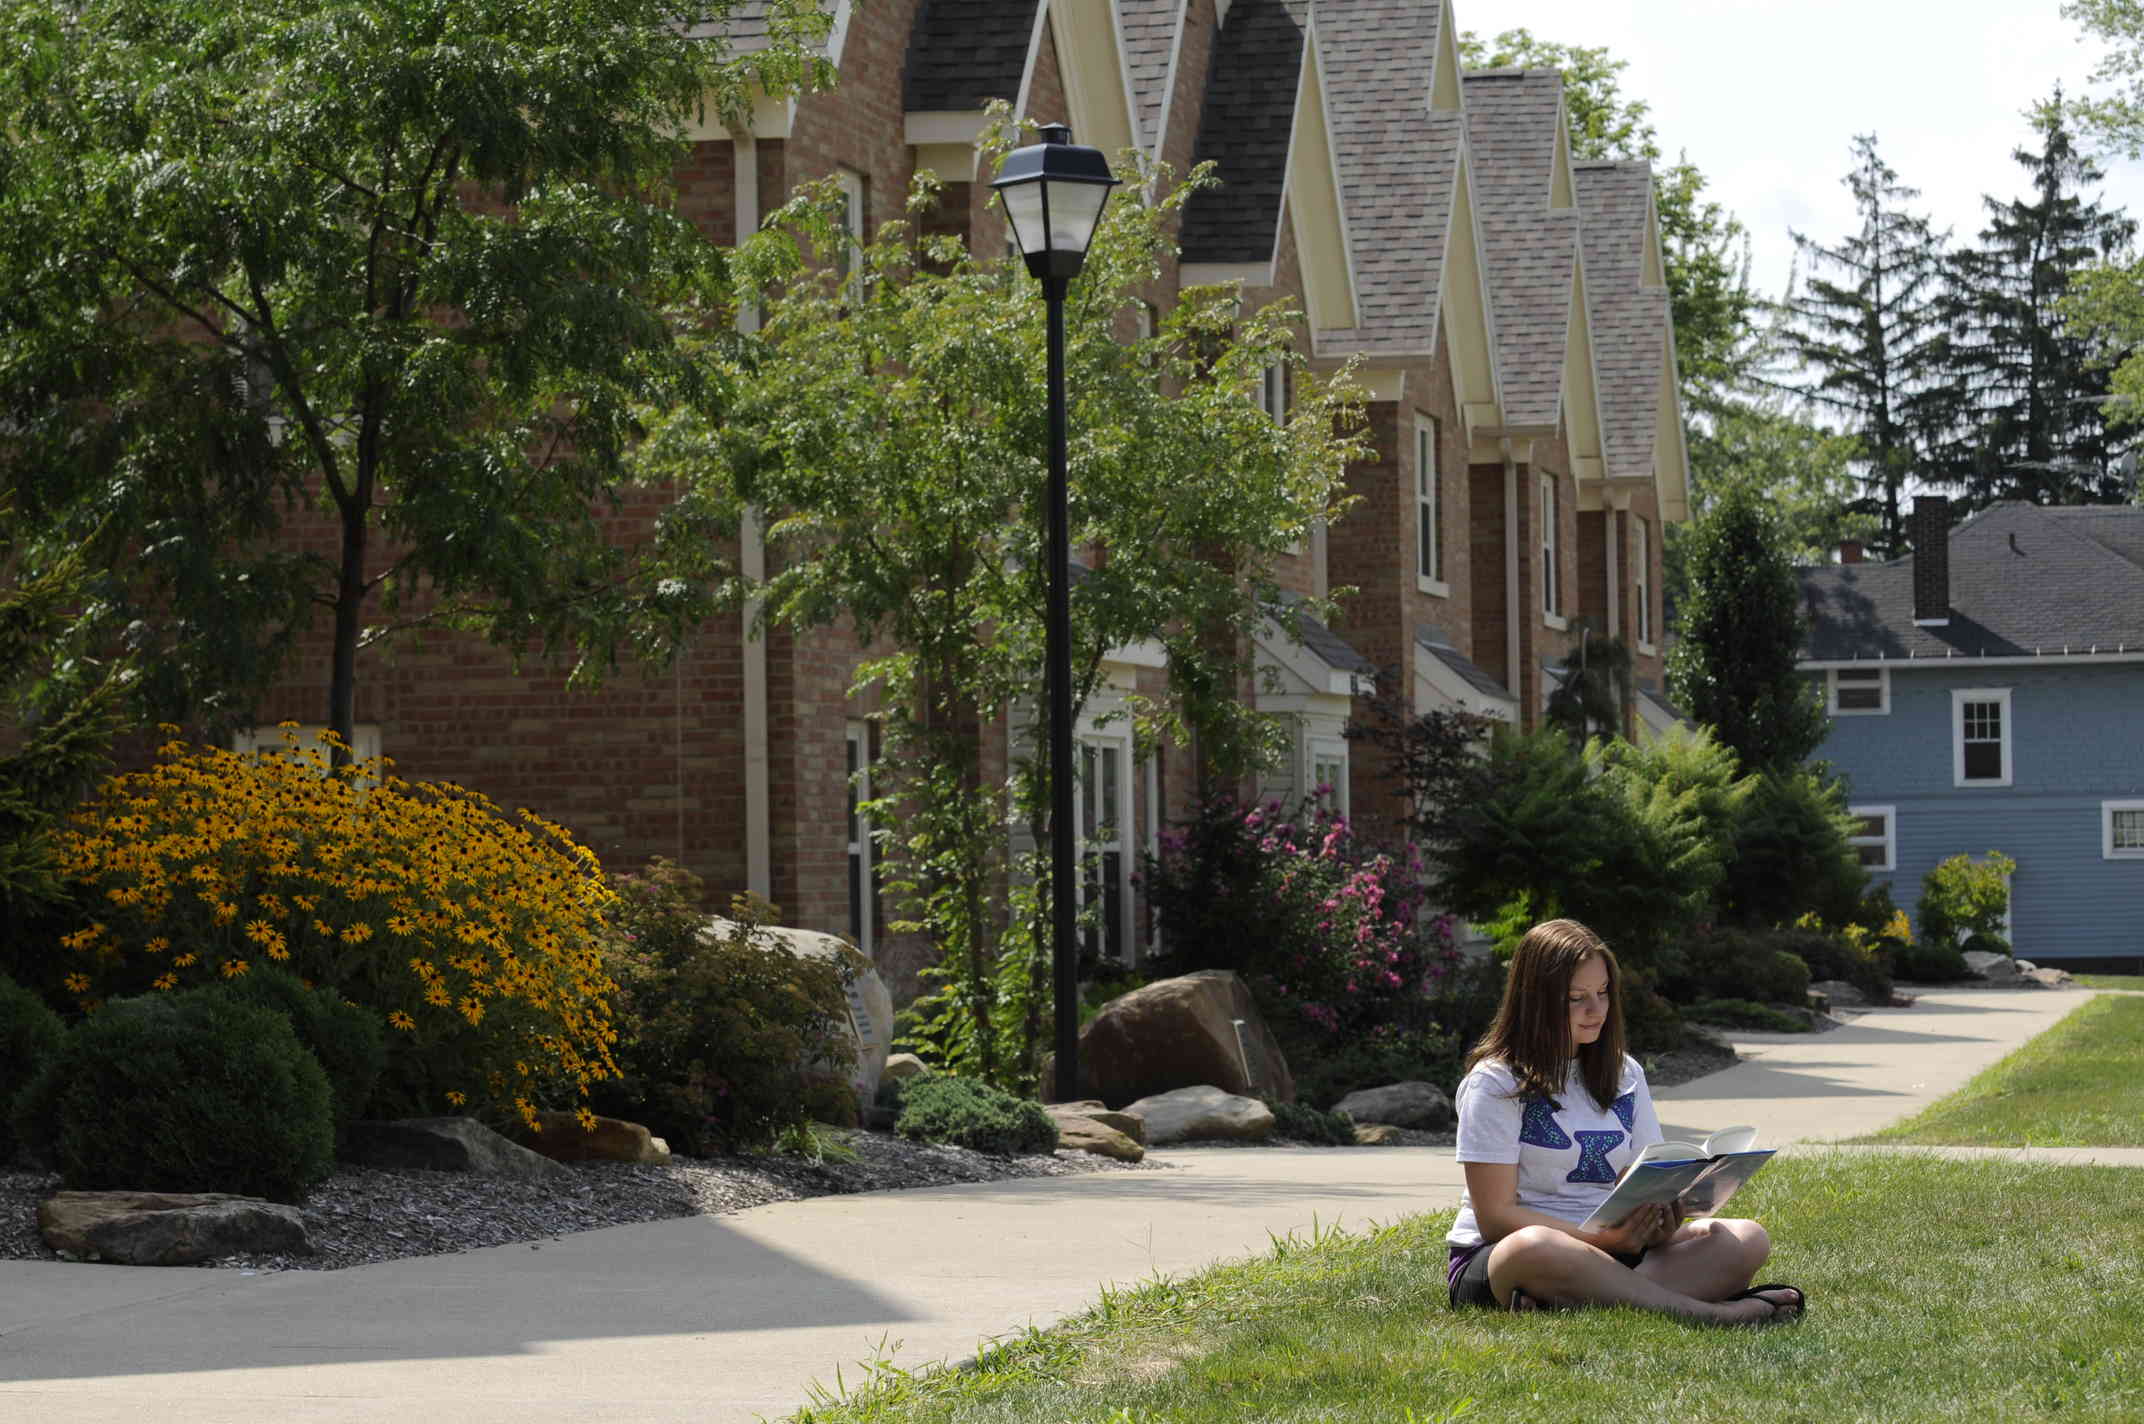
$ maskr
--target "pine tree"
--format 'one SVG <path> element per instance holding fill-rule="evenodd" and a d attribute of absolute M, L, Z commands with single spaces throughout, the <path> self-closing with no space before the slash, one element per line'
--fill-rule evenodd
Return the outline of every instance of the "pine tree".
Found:
<path fill-rule="evenodd" d="M 1940 461 L 1943 475 L 1972 509 L 2003 499 L 2055 504 L 2127 501 L 2129 480 L 2115 468 L 2106 417 L 2111 373 L 2095 361 L 2095 346 L 2063 318 L 2059 305 L 2081 269 L 2126 258 L 2137 225 L 2124 214 L 2083 196 L 2104 174 L 2075 144 L 2059 91 L 2028 113 L 2040 147 L 2015 149 L 2013 156 L 2030 176 L 2030 196 L 2005 201 L 1984 197 L 1990 220 L 1975 246 L 1957 254 L 1953 261 L 1951 318 L 1956 385 L 1966 402 L 1960 438 Z"/>
<path fill-rule="evenodd" d="M 1932 478 L 1928 452 L 1953 427 L 1955 400 L 1947 384 L 1948 341 L 1942 307 L 1945 234 L 1934 234 L 1925 217 L 1908 212 L 1905 205 L 1918 197 L 1879 156 L 1874 134 L 1854 139 L 1855 164 L 1846 179 L 1861 218 L 1861 229 L 1831 248 L 1795 232 L 1796 247 L 1813 269 L 1801 291 L 1789 296 L 1791 350 L 1807 370 L 1802 394 L 1839 417 L 1847 433 L 1860 438 L 1862 495 L 1851 508 L 1880 520 L 1878 543 L 1885 558 L 1904 552 L 1901 495 L 1908 481 Z"/>

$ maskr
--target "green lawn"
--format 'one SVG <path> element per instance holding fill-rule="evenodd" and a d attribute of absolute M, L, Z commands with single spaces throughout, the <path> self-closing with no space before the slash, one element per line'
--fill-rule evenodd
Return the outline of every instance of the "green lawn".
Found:
<path fill-rule="evenodd" d="M 1865 1142 L 1981 1146 L 2144 1146 L 2144 997 L 2106 996 L 2090 999 L 2052 1028 L 1977 1076 L 1953 1094 L 1891 1128 L 1859 1140 Z"/>
<path fill-rule="evenodd" d="M 2077 983 L 2083 987 L 2107 990 L 2124 990 L 2144 992 L 2144 975 L 2083 974 L 2074 976 Z"/>
<path fill-rule="evenodd" d="M 2087 1419 L 2144 1421 L 2144 1214 L 2136 1210 L 2140 1177 L 2126 1168 L 1951 1162 L 1903 1154 L 1816 1154 L 1779 1159 L 1736 1200 L 1770 1226 L 1779 1245 L 1764 1278 L 1792 1281 L 1810 1292 L 1807 1320 L 1764 1330 L 1703 1328 L 1623 1310 L 1518 1316 L 1447 1310 L 1443 1297 L 1445 1212 L 1356 1235 L 1283 1243 L 1270 1256 L 1117 1293 L 1083 1316 L 991 1352 L 969 1370 L 848 1372 L 846 1398 L 821 1397 L 794 1417 L 801 1424 L 931 1421 L 1124 1424 L 1237 1424 L 1241 1421 L 1558 1421 Z"/>

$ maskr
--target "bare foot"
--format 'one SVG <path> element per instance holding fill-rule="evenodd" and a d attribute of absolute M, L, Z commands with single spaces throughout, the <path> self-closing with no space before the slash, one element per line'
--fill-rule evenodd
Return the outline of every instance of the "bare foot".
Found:
<path fill-rule="evenodd" d="M 1756 1325 L 1789 1322 L 1802 1316 L 1805 1303 L 1804 1295 L 1797 1287 L 1776 1285 L 1751 1290 L 1717 1303 L 1716 1307 L 1721 1313 L 1717 1318 L 1723 1324 Z"/>

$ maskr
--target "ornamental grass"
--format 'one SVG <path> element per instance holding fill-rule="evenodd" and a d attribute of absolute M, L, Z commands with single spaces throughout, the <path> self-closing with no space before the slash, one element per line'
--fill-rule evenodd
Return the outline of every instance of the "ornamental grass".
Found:
<path fill-rule="evenodd" d="M 562 828 L 524 809 L 510 817 L 481 795 L 450 783 L 404 781 L 380 758 L 337 766 L 284 723 L 285 754 L 255 755 L 168 741 L 152 769 L 110 778 L 59 837 L 60 871 L 95 918 L 60 938 L 65 988 L 88 1013 L 110 998 L 238 978 L 275 963 L 381 1017 L 389 1056 L 373 1111 L 438 1112 L 468 1109 L 500 1122 L 518 1118 L 533 1127 L 538 1105 L 585 1097 L 590 1085 L 613 1075 L 612 982 L 602 964 L 603 914 L 614 898 L 593 854 Z"/>

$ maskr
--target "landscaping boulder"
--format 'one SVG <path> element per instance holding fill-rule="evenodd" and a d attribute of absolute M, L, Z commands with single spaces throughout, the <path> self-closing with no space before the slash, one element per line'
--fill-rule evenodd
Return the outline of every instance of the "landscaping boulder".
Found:
<path fill-rule="evenodd" d="M 1259 1099 L 1233 1094 L 1213 1085 L 1198 1085 L 1151 1096 L 1133 1102 L 1127 1110 L 1137 1114 L 1145 1121 L 1148 1146 L 1161 1146 L 1184 1141 L 1213 1140 L 1262 1141 L 1271 1135 L 1275 1121 L 1273 1113 Z"/>
<path fill-rule="evenodd" d="M 1420 1081 L 1406 1081 L 1385 1086 L 1358 1090 L 1349 1094 L 1333 1106 L 1333 1111 L 1346 1113 L 1358 1123 L 1383 1124 L 1404 1128 L 1440 1130 L 1455 1124 L 1456 1114 L 1450 1099 L 1435 1085 Z"/>
<path fill-rule="evenodd" d="M 466 1117 L 434 1117 L 381 1121 L 358 1121 L 350 1124 L 345 1155 L 351 1162 L 376 1168 L 451 1171 L 533 1180 L 564 1176 L 568 1169 Z"/>
<path fill-rule="evenodd" d="M 793 928 L 767 926 L 761 932 L 799 957 L 831 959 L 841 970 L 848 1012 L 848 1026 L 855 1054 L 854 1067 L 846 1071 L 859 1106 L 874 1103 L 880 1077 L 889 1059 L 894 1013 L 890 992 L 870 959 L 844 938 L 825 933 Z M 720 916 L 710 918 L 703 932 L 724 937 L 736 933 L 737 923 Z"/>
<path fill-rule="evenodd" d="M 1356 1144 L 1367 1146 L 1396 1145 L 1399 1141 L 1399 1128 L 1388 1124 L 1378 1123 L 1363 1123 L 1355 1125 L 1354 1132 Z"/>
<path fill-rule="evenodd" d="M 1829 1008 L 1866 1006 L 1869 1002 L 1867 995 L 1860 989 L 1848 981 L 1838 980 L 1824 980 L 1809 984 L 1809 993 L 1821 996 Z"/>
<path fill-rule="evenodd" d="M 1962 954 L 1969 970 L 1974 974 L 1992 983 L 2010 985 L 2018 983 L 2024 966 L 2010 955 L 1987 951 L 1969 950 Z"/>
<path fill-rule="evenodd" d="M 2068 972 L 2058 968 L 2038 966 L 2031 961 L 2015 960 L 2020 983 L 2037 987 L 2056 988 L 2072 985 L 2075 979 Z"/>
<path fill-rule="evenodd" d="M 1136 1113 L 1109 1109 L 1100 1100 L 1090 1099 L 1071 1103 L 1047 1105 L 1046 1109 L 1054 1116 L 1062 1114 L 1087 1118 L 1111 1127 L 1142 1145 L 1146 1141 L 1144 1120 Z"/>
<path fill-rule="evenodd" d="M 1186 1087 L 1213 1085 L 1229 1093 L 1288 1103 L 1295 1100 L 1295 1084 L 1281 1050 L 1253 1004 L 1248 988 L 1232 972 L 1209 970 L 1151 983 L 1108 1002 L 1080 1033 L 1078 1053 L 1083 1093 L 1114 1107 Z M 1045 1065 L 1043 1084 L 1054 1084 L 1054 1072 Z"/>
<path fill-rule="evenodd" d="M 1138 1162 L 1144 1158 L 1145 1148 L 1125 1133 L 1096 1119 L 1052 1109 L 1051 1116 L 1057 1127 L 1059 1149 L 1083 1151 L 1127 1162 Z"/>
<path fill-rule="evenodd" d="M 881 1081 L 902 1082 L 914 1077 L 926 1075 L 931 1071 L 921 1058 L 911 1053 L 895 1053 L 888 1056 L 881 1071 Z"/>
<path fill-rule="evenodd" d="M 171 1193 L 62 1191 L 39 1205 L 37 1223 L 48 1247 L 70 1257 L 139 1266 L 193 1265 L 236 1254 L 310 1254 L 313 1250 L 298 1208 L 251 1197 L 214 1193 L 186 1194 Z"/>
<path fill-rule="evenodd" d="M 596 1117 L 593 1129 L 584 1129 L 576 1113 L 561 1111 L 538 1111 L 537 1120 L 540 1130 L 519 1138 L 523 1145 L 553 1161 L 565 1163 L 598 1160 L 638 1163 L 668 1163 L 672 1158 L 667 1144 L 640 1124 L 608 1117 Z"/>

